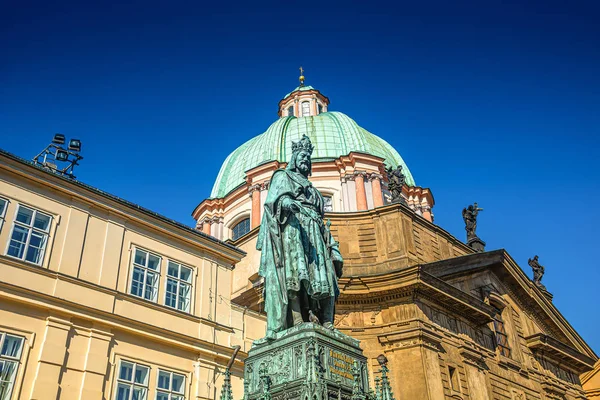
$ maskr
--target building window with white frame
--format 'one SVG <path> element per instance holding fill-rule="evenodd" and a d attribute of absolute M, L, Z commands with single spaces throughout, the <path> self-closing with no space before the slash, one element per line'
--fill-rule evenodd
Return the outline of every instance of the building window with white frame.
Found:
<path fill-rule="evenodd" d="M 19 204 L 18 207 L 9 243 L 6 251 L 6 255 L 39 265 L 41 265 L 48 240 L 52 217 L 49 215 L 28 207 Z"/>
<path fill-rule="evenodd" d="M 156 400 L 185 400 L 185 376 L 183 375 L 159 369 L 157 383 L 157 387 Z"/>
<path fill-rule="evenodd" d="M 310 102 L 306 101 L 301 103 L 302 116 L 310 116 Z"/>
<path fill-rule="evenodd" d="M 8 202 L 6 199 L 0 198 L 0 231 L 1 231 L 5 218 L 6 210 L 8 207 Z"/>
<path fill-rule="evenodd" d="M 286 115 L 290 116 L 294 116 L 294 109 L 293 105 L 289 107 L 288 106 L 287 112 L 288 114 Z"/>
<path fill-rule="evenodd" d="M 135 248 L 134 253 L 132 277 L 130 291 L 131 294 L 155 302 L 157 301 L 158 289 L 158 284 L 160 276 L 160 271 L 161 257 L 141 249 Z"/>
<path fill-rule="evenodd" d="M 148 400 L 148 385 L 150 368 L 147 366 L 141 365 L 137 363 L 121 360 L 119 367 L 115 400 Z"/>
<path fill-rule="evenodd" d="M 24 338 L 6 333 L 0 331 L 0 400 L 9 400 L 14 386 L 23 346 Z"/>
<path fill-rule="evenodd" d="M 176 262 L 170 260 L 168 261 L 165 297 L 165 305 L 186 312 L 190 312 L 190 301 L 191 295 L 192 269 L 184 266 Z"/>

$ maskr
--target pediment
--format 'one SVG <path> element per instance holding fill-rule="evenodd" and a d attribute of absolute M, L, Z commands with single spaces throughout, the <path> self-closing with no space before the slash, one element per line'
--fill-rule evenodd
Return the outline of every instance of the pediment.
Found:
<path fill-rule="evenodd" d="M 456 287 L 475 296 L 487 293 L 491 293 L 486 302 L 503 301 L 501 295 L 506 294 L 523 312 L 532 317 L 532 321 L 542 335 L 555 345 L 559 346 L 556 341 L 582 356 L 583 363 L 593 362 L 598 358 L 593 351 L 562 315 L 552 302 L 552 296 L 536 287 L 519 266 L 504 249 L 494 251 L 463 256 L 423 265 L 422 270 Z M 530 342 L 539 344 L 540 340 Z"/>

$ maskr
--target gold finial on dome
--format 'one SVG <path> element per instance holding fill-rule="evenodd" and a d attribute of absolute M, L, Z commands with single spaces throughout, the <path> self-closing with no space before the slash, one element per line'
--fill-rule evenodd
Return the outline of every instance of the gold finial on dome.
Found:
<path fill-rule="evenodd" d="M 299 82 L 300 80 L 300 86 L 304 86 L 304 82 L 305 78 L 303 74 L 304 70 L 301 65 L 300 69 L 299 67 L 300 73 Z"/>

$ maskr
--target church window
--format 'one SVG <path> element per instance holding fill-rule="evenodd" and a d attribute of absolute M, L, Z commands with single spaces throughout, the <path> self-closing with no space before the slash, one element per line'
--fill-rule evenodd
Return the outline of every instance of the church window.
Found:
<path fill-rule="evenodd" d="M 116 400 L 147 399 L 149 375 L 150 368 L 149 367 L 132 362 L 121 360 L 120 363 L 117 383 Z"/>
<path fill-rule="evenodd" d="M 310 103 L 308 102 L 302 102 L 301 104 L 302 116 L 309 116 L 310 114 Z"/>
<path fill-rule="evenodd" d="M 323 112 L 323 107 L 319 102 L 318 104 L 318 112 L 319 114 Z"/>
<path fill-rule="evenodd" d="M 324 201 L 324 211 L 327 212 L 333 212 L 333 205 L 332 196 L 323 195 Z"/>
<path fill-rule="evenodd" d="M 48 239 L 51 222 L 51 216 L 25 206 L 19 205 L 17 211 L 9 244 L 6 253 L 8 255 L 29 262 L 39 265 L 42 263 L 45 249 Z"/>
<path fill-rule="evenodd" d="M 289 107 L 288 108 L 287 110 L 288 116 L 294 116 L 294 109 L 293 105 Z"/>
<path fill-rule="evenodd" d="M 158 284 L 160 276 L 160 271 L 161 257 L 143 250 L 136 248 L 134 251 L 134 255 L 132 277 L 130 293 L 136 296 L 155 302 L 157 301 L 158 288 Z"/>
<path fill-rule="evenodd" d="M 182 311 L 189 312 L 190 310 L 190 302 L 192 275 L 192 269 L 170 260 L 168 261 L 165 300 L 165 305 Z"/>
<path fill-rule="evenodd" d="M 14 386 L 23 346 L 24 339 L 18 336 L 14 336 L 6 333 L 0 332 L 0 399 L 10 399 L 12 390 Z"/>
<path fill-rule="evenodd" d="M 185 398 L 184 394 L 185 390 L 185 376 L 183 375 L 159 369 L 158 374 L 156 400 L 184 400 Z"/>
<path fill-rule="evenodd" d="M 246 218 L 235 225 L 232 229 L 232 240 L 236 240 L 250 231 L 250 219 Z"/>
<path fill-rule="evenodd" d="M 493 322 L 495 333 L 495 337 L 496 345 L 500 352 L 500 354 L 506 357 L 511 357 L 511 350 L 509 346 L 507 333 L 506 332 L 505 326 L 500 314 L 498 313 L 495 317 Z"/>

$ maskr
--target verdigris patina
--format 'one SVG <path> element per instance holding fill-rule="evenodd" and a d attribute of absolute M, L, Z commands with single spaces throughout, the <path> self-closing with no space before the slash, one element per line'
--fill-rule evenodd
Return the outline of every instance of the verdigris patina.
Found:
<path fill-rule="evenodd" d="M 333 238 L 327 226 L 323 223 L 324 211 L 324 198 L 308 179 L 312 169 L 311 157 L 314 146 L 305 134 L 301 140 L 292 144 L 292 157 L 286 168 L 275 171 L 272 177 L 264 207 L 264 212 L 257 243 L 257 249 L 261 251 L 259 273 L 264 279 L 264 292 L 265 310 L 267 314 L 267 340 L 275 338 L 277 333 L 305 322 L 319 322 L 326 328 L 333 329 L 335 299 L 340 295 L 337 280 L 342 274 L 343 259 L 339 251 L 338 244 Z"/>

